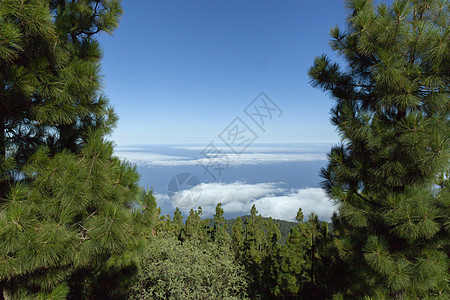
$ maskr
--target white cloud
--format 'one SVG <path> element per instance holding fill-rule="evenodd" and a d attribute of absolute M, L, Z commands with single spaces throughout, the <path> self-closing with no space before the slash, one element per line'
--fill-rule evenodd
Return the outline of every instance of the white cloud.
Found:
<path fill-rule="evenodd" d="M 267 146 L 250 146 L 244 150 L 247 153 L 278 153 L 282 152 L 287 153 L 313 152 L 322 151 L 327 151 L 331 148 L 331 144 L 327 144 L 321 145 L 322 144 L 314 145 L 310 145 L 302 147 L 294 146 L 289 147 Z M 173 149 L 178 149 L 201 152 L 201 151 L 205 150 L 206 146 L 174 146 Z M 216 149 L 226 153 L 233 153 L 229 146 L 215 146 Z"/>
<path fill-rule="evenodd" d="M 288 153 L 283 154 L 275 153 L 244 153 L 240 155 L 233 154 L 229 155 L 230 157 L 231 164 L 238 164 L 236 165 L 244 164 L 248 164 L 273 163 L 289 162 L 308 161 L 316 161 L 327 160 L 326 154 L 306 153 L 296 153 L 292 154 Z"/>
<path fill-rule="evenodd" d="M 199 158 L 191 158 L 183 156 L 175 156 L 149 152 L 140 152 L 116 151 L 115 155 L 122 159 L 124 159 L 142 166 L 152 167 L 165 166 L 191 166 L 202 165 L 206 166 L 215 163 L 232 166 L 251 165 L 273 163 L 297 162 L 304 161 L 322 161 L 327 160 L 326 154 L 318 153 L 245 153 L 241 154 L 227 153 L 217 159 Z"/>
<path fill-rule="evenodd" d="M 155 193 L 157 194 L 153 194 L 153 195 L 155 198 L 158 205 L 159 205 L 165 202 L 169 202 L 170 200 L 169 196 L 167 194 L 163 194 Z"/>
<path fill-rule="evenodd" d="M 149 166 L 171 166 L 194 165 L 193 161 L 189 157 L 175 156 L 149 152 L 136 152 L 120 151 L 116 151 L 115 154 L 118 158 L 125 159 L 130 162 L 138 165 Z"/>
<path fill-rule="evenodd" d="M 255 204 L 257 209 L 262 216 L 291 221 L 295 221 L 296 213 L 301 207 L 306 218 L 309 213 L 314 212 L 318 214 L 321 220 L 325 220 L 329 221 L 334 210 L 333 206 L 321 188 L 290 189 L 290 190 L 280 187 L 281 183 L 267 183 L 249 184 L 241 182 L 233 183 L 203 183 L 190 190 L 183 190 L 176 193 L 171 197 L 165 196 L 157 197 L 159 201 L 171 201 L 173 208 L 178 207 L 183 211 L 187 213 L 191 208 L 195 209 L 199 206 L 203 207 L 203 217 L 212 217 L 215 212 L 215 207 L 218 202 L 222 202 L 225 213 L 244 215 L 248 214 L 253 204 Z"/>
<path fill-rule="evenodd" d="M 116 146 L 115 149 L 115 151 L 121 152 L 124 151 L 148 151 L 151 149 L 141 147 L 125 146 Z"/>
<path fill-rule="evenodd" d="M 295 219 L 298 209 L 301 208 L 306 219 L 311 212 L 318 214 L 321 220 L 325 220 L 329 221 L 333 212 L 335 209 L 332 203 L 325 194 L 323 190 L 319 188 L 306 188 L 304 189 L 296 189 L 285 195 L 277 197 L 264 197 L 253 202 L 262 216 L 275 218 L 276 219 L 282 219 L 291 221 L 295 221 Z"/>

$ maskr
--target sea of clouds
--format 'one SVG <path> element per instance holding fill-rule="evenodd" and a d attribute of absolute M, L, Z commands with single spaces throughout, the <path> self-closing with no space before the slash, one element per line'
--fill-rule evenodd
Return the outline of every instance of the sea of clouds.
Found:
<path fill-rule="evenodd" d="M 296 188 L 288 187 L 282 182 L 278 182 L 275 177 L 272 182 L 248 183 L 237 178 L 234 182 L 213 182 L 203 183 L 177 191 L 171 195 L 163 194 L 156 194 L 158 205 L 173 208 L 178 207 L 185 215 L 192 209 L 196 209 L 201 205 L 204 217 L 210 217 L 214 216 L 216 204 L 221 202 L 226 215 L 248 215 L 253 204 L 258 211 L 262 216 L 290 221 L 294 221 L 299 208 L 302 208 L 305 217 L 312 212 L 318 214 L 321 220 L 329 221 L 335 208 L 332 202 L 321 188 L 314 187 L 306 188 Z M 326 151 L 319 151 L 313 147 L 303 147 L 299 148 L 270 146 L 258 147 L 253 146 L 241 154 L 235 154 L 225 148 L 219 149 L 226 153 L 228 166 L 241 167 L 255 165 L 266 165 L 298 162 L 327 161 Z M 124 147 L 116 149 L 115 155 L 139 166 L 149 168 L 193 167 L 207 163 L 204 158 L 195 156 L 204 148 L 195 146 L 187 147 L 170 147 L 185 151 L 167 154 L 166 150 L 158 153 L 158 149 L 154 149 L 134 147 Z"/>
<path fill-rule="evenodd" d="M 226 156 L 227 161 L 230 166 L 250 165 L 274 163 L 299 162 L 302 161 L 313 161 L 326 160 L 327 158 L 326 154 L 316 153 L 245 153 L 239 154 L 231 153 L 227 153 Z M 199 158 L 183 156 L 168 155 L 150 152 L 128 151 L 120 151 L 115 154 L 119 157 L 128 160 L 129 162 L 144 166 L 150 167 L 167 166 L 165 167 L 182 166 L 195 166 L 203 164 L 207 164 L 207 158 Z"/>

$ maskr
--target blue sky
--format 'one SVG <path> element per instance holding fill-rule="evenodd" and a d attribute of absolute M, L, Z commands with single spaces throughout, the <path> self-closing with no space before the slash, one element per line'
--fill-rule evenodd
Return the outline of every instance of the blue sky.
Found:
<path fill-rule="evenodd" d="M 330 28 L 338 25 L 344 28 L 346 12 L 343 2 L 334 0 L 304 1 L 129 1 L 123 1 L 124 13 L 119 28 L 112 36 L 102 35 L 100 40 L 104 53 L 102 68 L 104 76 L 104 89 L 120 118 L 113 140 L 120 145 L 167 143 L 175 144 L 198 143 L 206 144 L 213 140 L 238 116 L 259 136 L 258 142 L 338 142 L 338 135 L 330 124 L 329 110 L 333 102 L 325 93 L 311 87 L 306 72 L 316 56 L 326 53 L 335 59 L 328 45 Z M 260 92 L 264 92 L 284 112 L 281 116 L 272 118 L 264 132 L 248 119 L 243 110 Z"/>

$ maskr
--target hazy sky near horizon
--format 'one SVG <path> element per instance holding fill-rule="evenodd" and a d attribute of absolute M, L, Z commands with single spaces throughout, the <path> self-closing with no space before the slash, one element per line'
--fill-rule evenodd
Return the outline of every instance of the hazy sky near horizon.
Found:
<path fill-rule="evenodd" d="M 193 143 L 208 143 L 213 140 L 238 116 L 258 137 L 257 142 L 303 142 L 338 141 L 338 135 L 331 125 L 329 112 L 332 102 L 328 95 L 310 86 L 307 71 L 316 56 L 326 53 L 335 58 L 328 45 L 330 28 L 336 26 L 345 27 L 346 8 L 343 1 L 330 0 L 312 1 L 205 1 L 128 1 L 123 1 L 124 13 L 119 27 L 112 36 L 102 34 L 99 39 L 104 52 L 102 67 L 104 78 L 104 90 L 120 118 L 118 126 L 113 135 L 114 141 L 119 145 L 166 143 L 178 144 Z M 243 110 L 263 91 L 280 109 L 271 118 L 265 118 L 266 123 L 263 131 Z"/>

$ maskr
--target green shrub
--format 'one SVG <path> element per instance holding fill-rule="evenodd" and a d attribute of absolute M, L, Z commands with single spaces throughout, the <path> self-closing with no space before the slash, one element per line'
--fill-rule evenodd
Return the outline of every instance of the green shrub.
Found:
<path fill-rule="evenodd" d="M 140 270 L 138 274 L 129 299 L 241 299 L 246 298 L 247 283 L 244 268 L 235 259 L 231 249 L 220 247 L 212 243 L 202 244 L 195 240 L 187 240 L 182 243 L 173 236 L 155 236 L 149 243 L 148 250 L 141 260 Z"/>

